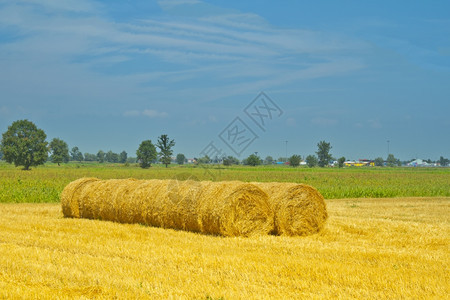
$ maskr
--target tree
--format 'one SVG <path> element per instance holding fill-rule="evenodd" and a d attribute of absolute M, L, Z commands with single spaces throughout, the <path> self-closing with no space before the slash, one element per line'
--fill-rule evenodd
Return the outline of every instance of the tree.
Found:
<path fill-rule="evenodd" d="M 2 136 L 2 140 L 0 146 L 0 150 L 3 154 L 3 158 L 9 163 L 13 163 L 17 166 L 23 166 L 25 170 L 29 170 L 31 166 L 37 166 L 43 164 L 47 159 L 48 155 L 48 151 L 45 132 L 42 130 L 37 128 L 35 124 L 27 120 L 19 120 L 14 122 L 9 126 L 7 131 Z"/>
<path fill-rule="evenodd" d="M 127 153 L 126 151 L 122 151 L 119 155 L 119 163 L 126 163 L 127 161 L 127 157 L 128 159 Z"/>
<path fill-rule="evenodd" d="M 251 154 L 246 160 L 246 164 L 249 165 L 253 166 L 260 165 L 261 163 L 261 158 L 255 154 Z"/>
<path fill-rule="evenodd" d="M 389 154 L 386 161 L 388 166 L 391 167 L 396 166 L 394 165 L 398 165 L 398 161 L 394 156 L 393 154 Z"/>
<path fill-rule="evenodd" d="M 105 155 L 104 151 L 100 150 L 99 150 L 97 154 L 97 161 L 100 163 L 104 163 L 105 159 Z"/>
<path fill-rule="evenodd" d="M 79 149 L 78 147 L 73 147 L 70 152 L 70 154 L 72 158 L 72 160 L 81 162 L 83 159 L 83 155 Z"/>
<path fill-rule="evenodd" d="M 229 157 L 224 157 L 223 160 L 223 165 L 228 166 L 230 166 L 234 164 L 237 165 L 239 165 L 239 159 L 232 156 L 227 156 Z"/>
<path fill-rule="evenodd" d="M 318 162 L 318 160 L 316 156 L 312 155 L 308 155 L 306 158 L 306 162 L 308 166 L 309 167 L 311 168 L 317 166 Z"/>
<path fill-rule="evenodd" d="M 176 160 L 177 164 L 181 164 L 180 165 L 184 164 L 186 159 L 184 154 L 180 153 L 178 155 L 177 153 Z"/>
<path fill-rule="evenodd" d="M 285 162 L 283 163 L 287 162 L 287 158 L 285 157 L 280 157 L 276 160 L 279 162 Z"/>
<path fill-rule="evenodd" d="M 114 163 L 118 163 L 119 161 L 119 154 L 115 153 L 112 153 L 111 156 L 110 162 Z"/>
<path fill-rule="evenodd" d="M 84 161 L 95 161 L 97 160 L 97 156 L 94 154 L 89 153 L 85 153 L 84 156 Z"/>
<path fill-rule="evenodd" d="M 105 154 L 105 160 L 108 162 L 113 163 L 117 163 L 119 160 L 119 156 L 118 154 L 113 152 L 111 150 L 109 151 Z"/>
<path fill-rule="evenodd" d="M 58 138 L 54 138 L 50 143 L 49 148 L 52 154 L 51 155 L 51 161 L 58 164 L 59 167 L 61 162 L 67 163 L 69 160 L 69 151 L 68 146 L 66 142 Z"/>
<path fill-rule="evenodd" d="M 142 168 L 148 168 L 151 166 L 151 162 L 156 159 L 157 155 L 156 149 L 151 140 L 144 140 L 140 145 L 137 151 L 136 152 L 137 158 Z"/>
<path fill-rule="evenodd" d="M 264 161 L 265 164 L 270 165 L 273 163 L 273 157 L 269 156 L 267 156 Z"/>
<path fill-rule="evenodd" d="M 223 165 L 226 166 L 231 166 L 232 164 L 232 160 L 231 160 L 226 157 L 223 159 Z"/>
<path fill-rule="evenodd" d="M 439 162 L 441 166 L 445 167 L 445 166 L 449 165 L 450 161 L 449 159 L 445 158 L 442 156 L 440 156 Z"/>
<path fill-rule="evenodd" d="M 1 161 L 3 157 L 3 153 L 0 149 L 0 159 Z"/>
<path fill-rule="evenodd" d="M 384 164 L 384 159 L 381 157 L 379 157 L 375 159 L 374 162 L 375 166 L 383 166 Z"/>
<path fill-rule="evenodd" d="M 159 137 L 157 142 L 157 146 L 160 150 L 159 155 L 163 164 L 165 164 L 166 168 L 168 167 L 168 164 L 170 164 L 172 159 L 171 157 L 173 153 L 172 147 L 176 145 L 175 144 L 174 139 L 170 140 L 166 134 L 164 134 Z"/>
<path fill-rule="evenodd" d="M 299 166 L 301 161 L 301 156 L 299 155 L 293 155 L 289 158 L 289 162 L 290 166 L 295 167 Z"/>
<path fill-rule="evenodd" d="M 113 152 L 111 150 L 105 153 L 105 161 L 108 162 L 112 162 L 112 156 Z"/>
<path fill-rule="evenodd" d="M 227 160 L 230 164 L 231 165 L 238 165 L 240 164 L 240 160 L 238 158 L 231 156 L 226 156 L 228 157 L 224 157 L 223 160 Z"/>
<path fill-rule="evenodd" d="M 318 150 L 316 153 L 318 157 L 318 165 L 321 167 L 327 166 L 332 158 L 331 154 L 329 152 L 331 149 L 332 148 L 330 144 L 324 141 L 320 141 L 317 145 L 318 146 Z"/>
<path fill-rule="evenodd" d="M 204 155 L 206 156 L 200 158 L 197 160 L 198 164 L 208 164 L 212 161 L 211 160 L 208 155 Z"/>
<path fill-rule="evenodd" d="M 338 164 L 339 168 L 342 168 L 344 165 L 345 159 L 346 161 L 345 157 L 342 157 L 338 159 Z"/>

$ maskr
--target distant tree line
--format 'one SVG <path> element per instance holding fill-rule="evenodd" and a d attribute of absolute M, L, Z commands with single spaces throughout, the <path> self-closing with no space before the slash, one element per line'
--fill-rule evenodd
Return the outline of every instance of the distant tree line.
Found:
<path fill-rule="evenodd" d="M 46 133 L 41 129 L 37 128 L 35 124 L 27 120 L 19 120 L 12 123 L 3 134 L 0 146 L 0 159 L 19 166 L 23 166 L 23 170 L 28 170 L 32 167 L 50 161 L 59 165 L 71 161 L 109 163 L 138 163 L 143 168 L 149 168 L 152 163 L 160 162 L 167 167 L 172 163 L 173 148 L 175 144 L 174 140 L 169 138 L 167 134 L 160 135 L 154 145 L 151 140 L 143 140 L 136 151 L 136 157 L 129 157 L 126 151 L 116 153 L 110 150 L 106 152 L 99 150 L 96 154 L 90 153 L 82 153 L 76 145 L 70 151 L 67 143 L 59 138 L 53 138 L 48 144 Z M 241 160 L 232 156 L 210 158 L 206 156 L 193 159 L 198 164 L 221 164 L 228 166 L 243 164 L 250 166 L 280 164 L 287 164 L 292 167 L 296 167 L 303 163 L 310 167 L 327 167 L 333 162 L 340 168 L 344 166 L 345 157 L 334 159 L 330 152 L 332 148 L 331 143 L 321 140 L 317 145 L 316 155 L 308 155 L 303 158 L 297 154 L 287 157 L 281 157 L 276 160 L 271 156 L 261 159 L 256 152 Z M 382 157 L 376 158 L 373 162 L 375 166 L 400 166 L 405 163 L 396 158 L 390 153 L 385 161 Z M 434 162 L 429 159 L 424 161 L 430 163 L 438 163 L 442 166 L 450 165 L 450 160 L 441 156 L 439 160 Z M 188 162 L 184 154 L 178 153 L 174 161 L 181 165 Z"/>
<path fill-rule="evenodd" d="M 49 144 L 46 140 L 47 136 L 42 129 L 37 128 L 35 124 L 27 120 L 19 120 L 14 122 L 9 126 L 7 131 L 2 134 L 2 139 L 0 145 L 0 159 L 7 161 L 9 163 L 13 163 L 17 166 L 22 166 L 24 170 L 28 170 L 32 167 L 45 163 L 46 161 L 50 161 L 59 165 L 62 163 L 68 163 L 70 160 L 75 161 L 92 161 L 116 163 L 136 162 L 136 158 L 128 158 L 127 152 L 123 151 L 119 154 L 109 151 L 105 153 L 100 149 L 97 154 L 92 154 L 88 153 L 82 154 L 78 147 L 73 147 L 70 151 L 67 143 L 59 138 L 53 138 Z"/>

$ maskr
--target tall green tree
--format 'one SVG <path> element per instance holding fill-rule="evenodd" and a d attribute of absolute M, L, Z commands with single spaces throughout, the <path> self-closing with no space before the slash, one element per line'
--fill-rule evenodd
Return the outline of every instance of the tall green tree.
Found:
<path fill-rule="evenodd" d="M 211 160 L 208 155 L 205 155 L 205 156 L 198 159 L 197 158 L 197 163 L 200 164 L 207 164 L 211 163 Z"/>
<path fill-rule="evenodd" d="M 439 163 L 441 166 L 445 166 L 449 165 L 450 161 L 449 159 L 445 158 L 442 156 L 440 156 Z"/>
<path fill-rule="evenodd" d="M 113 152 L 111 150 L 109 151 L 105 154 L 105 159 L 107 162 L 114 163 L 118 163 L 119 161 L 119 156 L 118 154 Z"/>
<path fill-rule="evenodd" d="M 339 168 L 342 168 L 344 165 L 345 159 L 346 161 L 345 157 L 342 157 L 338 159 L 338 164 Z"/>
<path fill-rule="evenodd" d="M 245 160 L 247 165 L 253 166 L 260 165 L 261 163 L 261 158 L 255 154 L 252 154 Z"/>
<path fill-rule="evenodd" d="M 68 146 L 66 142 L 58 138 L 53 138 L 49 145 L 49 149 L 51 152 L 51 156 L 50 156 L 52 163 L 57 163 L 59 167 L 61 162 L 67 163 L 69 160 L 69 150 Z"/>
<path fill-rule="evenodd" d="M 240 162 L 238 158 L 232 156 L 228 156 L 223 158 L 223 165 L 228 166 L 230 166 L 234 164 L 237 165 L 239 165 L 239 161 Z"/>
<path fill-rule="evenodd" d="M 88 153 L 84 153 L 84 161 L 95 161 L 97 160 L 97 156 L 94 154 Z"/>
<path fill-rule="evenodd" d="M 318 160 L 316 156 L 312 155 L 308 155 L 305 160 L 308 166 L 309 167 L 311 168 L 317 166 L 318 162 Z"/>
<path fill-rule="evenodd" d="M 155 147 L 151 141 L 152 140 L 144 140 L 140 145 L 137 151 L 136 152 L 137 158 L 141 167 L 144 168 L 148 168 L 151 166 L 151 162 L 157 158 L 157 152 Z"/>
<path fill-rule="evenodd" d="M 386 161 L 388 166 L 391 167 L 396 166 L 400 166 L 401 164 L 399 160 L 395 158 L 393 154 L 389 154 Z"/>
<path fill-rule="evenodd" d="M 332 147 L 330 144 L 324 141 L 320 141 L 317 145 L 318 146 L 318 150 L 316 153 L 318 157 L 318 165 L 321 167 L 327 166 L 332 158 L 330 151 Z"/>
<path fill-rule="evenodd" d="M 122 151 L 119 155 L 119 163 L 126 163 L 128 158 L 127 152 L 126 151 Z"/>
<path fill-rule="evenodd" d="M 181 164 L 180 165 L 184 164 L 186 159 L 184 154 L 180 153 L 178 154 L 177 154 L 176 158 L 177 164 Z"/>
<path fill-rule="evenodd" d="M 19 120 L 12 123 L 7 130 L 2 136 L 2 140 L 0 145 L 0 149 L 3 153 L 4 159 L 9 163 L 13 163 L 17 166 L 23 166 L 23 170 L 29 170 L 31 166 L 37 166 L 45 163 L 48 157 L 48 150 L 47 146 L 46 135 L 42 129 L 38 129 L 35 124 L 27 120 Z"/>
<path fill-rule="evenodd" d="M 97 154 L 97 161 L 100 163 L 104 163 L 105 159 L 105 152 L 103 150 L 99 150 Z"/>
<path fill-rule="evenodd" d="M 83 154 L 81 152 L 78 147 L 77 148 L 76 146 L 71 149 L 70 154 L 72 158 L 72 160 L 81 162 L 84 158 L 83 159 Z"/>
<path fill-rule="evenodd" d="M 159 137 L 157 143 L 157 147 L 161 150 L 158 154 L 161 159 L 161 162 L 166 165 L 166 169 L 170 163 L 171 163 L 173 151 L 172 149 L 175 145 L 175 141 L 174 140 L 170 140 L 166 134 L 164 134 Z"/>
<path fill-rule="evenodd" d="M 381 157 L 379 157 L 375 159 L 374 162 L 375 166 L 383 166 L 384 164 L 384 159 Z"/>
<path fill-rule="evenodd" d="M 289 159 L 289 162 L 290 166 L 294 167 L 298 167 L 299 166 L 301 161 L 301 156 L 299 155 L 294 155 L 296 154 L 292 155 Z"/>

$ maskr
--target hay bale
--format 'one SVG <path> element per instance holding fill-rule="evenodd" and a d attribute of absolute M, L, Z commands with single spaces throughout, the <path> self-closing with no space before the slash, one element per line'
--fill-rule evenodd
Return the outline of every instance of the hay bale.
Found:
<path fill-rule="evenodd" d="M 60 196 L 61 200 L 63 215 L 66 217 L 80 218 L 79 199 L 80 195 L 83 191 L 86 185 L 92 182 L 99 181 L 99 179 L 95 178 L 81 178 L 70 183 L 66 186 Z"/>
<path fill-rule="evenodd" d="M 269 195 L 269 200 L 271 207 L 274 212 L 274 234 L 292 236 L 303 236 L 313 234 L 318 232 L 323 228 L 328 216 L 325 202 L 323 196 L 314 188 L 308 185 L 292 183 L 286 183 L 273 182 L 269 183 L 254 183 Z"/>
<path fill-rule="evenodd" d="M 201 231 L 207 233 L 219 234 L 226 236 L 246 236 L 268 234 L 273 228 L 273 211 L 271 210 L 267 195 L 259 188 L 253 184 L 235 181 L 227 182 L 210 182 L 204 181 L 202 184 L 198 198 L 197 209 L 198 218 Z"/>
<path fill-rule="evenodd" d="M 273 229 L 273 213 L 270 207 L 267 194 L 253 184 L 237 182 L 203 182 L 188 180 L 184 181 L 174 180 L 138 180 L 132 179 L 114 180 L 81 179 L 82 185 L 71 183 L 64 190 L 62 196 L 63 214 L 67 217 L 74 217 L 106 220 L 125 223 L 140 223 L 158 227 L 177 229 L 228 236 L 247 236 L 257 234 L 266 234 Z M 75 206 L 78 210 L 76 214 L 69 207 Z"/>
<path fill-rule="evenodd" d="M 125 223 L 130 223 L 134 220 L 135 206 L 130 200 L 133 189 L 138 185 L 138 181 L 133 179 L 114 179 L 110 180 L 99 180 L 88 184 L 79 195 L 80 218 L 82 218 L 106 220 Z"/>

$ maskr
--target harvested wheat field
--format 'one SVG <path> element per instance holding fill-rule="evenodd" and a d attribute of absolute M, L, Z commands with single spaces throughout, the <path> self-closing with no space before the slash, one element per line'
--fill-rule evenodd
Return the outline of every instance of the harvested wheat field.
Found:
<path fill-rule="evenodd" d="M 63 218 L 60 204 L 0 204 L 0 298 L 68 298 L 171 299 L 235 299 L 342 298 L 378 299 L 383 298 L 446 299 L 449 293 L 450 198 L 437 197 L 429 198 L 352 199 L 327 200 L 329 218 L 321 233 L 304 237 L 273 236 L 243 237 L 223 237 L 130 224 L 85 219 Z"/>

